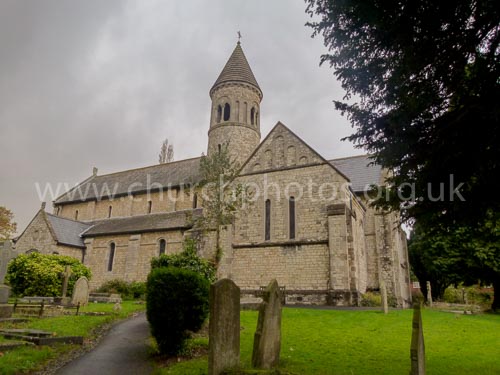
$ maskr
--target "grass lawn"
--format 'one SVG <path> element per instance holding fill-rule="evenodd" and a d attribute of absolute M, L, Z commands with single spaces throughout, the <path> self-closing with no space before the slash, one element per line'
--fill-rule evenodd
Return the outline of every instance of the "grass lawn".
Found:
<path fill-rule="evenodd" d="M 33 318 L 30 322 L 18 324 L 12 324 L 0 323 L 0 328 L 22 328 L 39 329 L 54 332 L 59 336 L 83 336 L 88 339 L 92 339 L 93 330 L 100 326 L 113 321 L 127 317 L 136 311 L 141 311 L 145 309 L 145 305 L 136 304 L 132 301 L 123 301 L 121 312 L 103 316 L 86 316 L 82 315 L 76 316 L 72 315 L 55 317 L 40 318 Z M 78 347 L 75 345 L 58 345 L 53 347 L 42 346 L 40 347 L 25 347 L 7 351 L 0 357 L 0 375 L 17 374 L 31 371 L 42 368 L 49 360 L 53 359 Z M 90 304 L 80 309 L 81 312 L 99 311 L 112 313 L 113 304 Z"/>
<path fill-rule="evenodd" d="M 312 374 L 316 375 L 327 374 L 408 374 L 410 367 L 409 351 L 410 347 L 412 310 L 402 310 L 392 311 L 387 315 L 377 311 L 350 311 L 285 308 L 283 312 L 282 329 L 282 343 L 280 369 L 288 373 L 300 375 Z M 484 375 L 489 374 L 500 374 L 500 315 L 458 315 L 432 310 L 423 310 L 423 321 L 427 363 L 427 373 L 431 375 L 466 374 Z M 257 313 L 253 311 L 241 311 L 241 363 L 244 368 L 250 368 L 251 354 L 257 318 Z M 169 367 L 157 369 L 156 374 L 174 374 L 178 375 L 207 374 L 207 356 L 179 363 Z"/>

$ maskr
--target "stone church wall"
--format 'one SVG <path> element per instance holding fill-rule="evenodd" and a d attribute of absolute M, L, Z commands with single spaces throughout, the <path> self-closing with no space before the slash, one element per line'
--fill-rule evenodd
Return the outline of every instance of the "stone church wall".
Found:
<path fill-rule="evenodd" d="M 114 279 L 120 279 L 128 281 L 145 281 L 150 271 L 150 262 L 152 258 L 159 255 L 159 239 L 166 239 L 166 254 L 172 254 L 182 251 L 182 245 L 183 235 L 181 231 L 177 231 L 156 232 L 128 235 L 130 234 L 107 236 L 103 236 L 86 239 L 85 243 L 87 247 L 84 264 L 91 268 L 93 276 L 90 281 L 90 285 L 93 290 L 106 281 Z M 108 266 L 110 254 L 110 245 L 113 241 L 116 245 L 112 270 L 108 272 Z"/>
<path fill-rule="evenodd" d="M 25 231 L 16 243 L 15 247 L 19 254 L 34 251 L 44 254 L 54 254 L 56 253 L 60 255 L 71 256 L 81 261 L 82 257 L 82 249 L 69 246 L 61 245 L 57 244 L 50 231 L 44 218 L 44 214 L 40 211 L 28 226 Z"/>

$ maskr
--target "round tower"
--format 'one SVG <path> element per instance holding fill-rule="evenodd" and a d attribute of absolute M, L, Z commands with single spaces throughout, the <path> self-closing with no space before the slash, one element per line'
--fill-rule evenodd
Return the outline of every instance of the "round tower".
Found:
<path fill-rule="evenodd" d="M 210 127 L 208 134 L 208 153 L 217 152 L 222 145 L 227 144 L 230 155 L 241 165 L 245 162 L 260 143 L 260 105 L 263 95 L 244 54 L 239 41 L 230 57 L 210 91 L 210 96 L 212 101 Z"/>

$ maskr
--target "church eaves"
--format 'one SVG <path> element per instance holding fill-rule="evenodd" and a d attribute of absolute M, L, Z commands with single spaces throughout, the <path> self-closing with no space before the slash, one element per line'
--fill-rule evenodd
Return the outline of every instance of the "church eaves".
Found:
<path fill-rule="evenodd" d="M 210 91 L 211 93 L 215 87 L 223 83 L 230 82 L 243 82 L 254 86 L 262 95 L 262 92 L 257 82 L 239 42 L 238 42 L 230 57 Z"/>

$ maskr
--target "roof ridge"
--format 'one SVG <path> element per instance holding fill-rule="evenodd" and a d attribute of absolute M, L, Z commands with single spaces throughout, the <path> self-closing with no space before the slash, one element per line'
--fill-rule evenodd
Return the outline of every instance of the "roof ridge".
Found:
<path fill-rule="evenodd" d="M 72 219 L 56 215 L 49 213 L 45 211 L 45 213 L 48 217 L 49 216 L 59 219 L 73 222 L 86 225 L 92 225 L 85 222 L 79 221 Z"/>
<path fill-rule="evenodd" d="M 96 225 L 97 223 L 108 222 L 111 220 L 122 220 L 134 218 L 146 217 L 157 216 L 161 215 L 178 213 L 178 214 L 195 211 L 200 210 L 200 211 L 204 209 L 201 208 L 187 208 L 189 209 L 180 210 L 165 212 L 158 212 L 146 214 L 138 215 L 126 216 L 107 218 L 97 220 L 93 220 L 91 225 Z"/>
<path fill-rule="evenodd" d="M 149 168 L 165 166 L 166 165 L 174 164 L 182 162 L 191 161 L 196 159 L 200 159 L 203 157 L 201 156 L 197 157 L 194 157 L 181 160 L 178 160 L 166 163 L 158 164 L 151 165 L 142 167 L 128 169 L 120 171 L 114 172 L 109 173 L 95 176 L 96 177 L 105 177 L 122 173 L 141 170 Z M 84 183 L 83 181 L 82 184 Z"/>
<path fill-rule="evenodd" d="M 340 158 L 330 159 L 327 161 L 336 161 L 350 159 L 364 157 L 370 157 L 374 154 L 359 154 L 361 155 L 357 155 L 345 157 Z"/>

